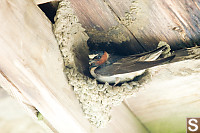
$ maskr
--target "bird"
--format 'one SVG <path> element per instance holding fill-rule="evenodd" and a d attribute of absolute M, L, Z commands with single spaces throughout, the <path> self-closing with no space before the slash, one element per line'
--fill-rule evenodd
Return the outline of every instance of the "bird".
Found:
<path fill-rule="evenodd" d="M 117 84 L 127 82 L 133 80 L 134 78 L 143 74 L 147 68 L 150 68 L 167 62 L 172 60 L 175 56 L 175 55 L 170 56 L 165 58 L 158 59 L 162 53 L 166 50 L 166 46 L 162 46 L 162 47 L 155 49 L 151 51 L 133 55 L 123 56 L 115 54 L 110 54 L 105 51 L 101 51 L 97 53 L 99 54 L 94 54 L 89 56 L 90 60 L 89 61 L 90 66 L 89 67 L 90 74 L 98 81 L 102 83 L 105 83 L 114 84 L 115 87 Z"/>

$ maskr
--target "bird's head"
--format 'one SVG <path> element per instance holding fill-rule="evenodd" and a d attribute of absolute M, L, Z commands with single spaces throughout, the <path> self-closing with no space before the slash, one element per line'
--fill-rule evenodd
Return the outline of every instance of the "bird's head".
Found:
<path fill-rule="evenodd" d="M 97 67 L 103 64 L 108 60 L 109 56 L 109 55 L 105 50 L 104 52 L 102 51 L 97 54 L 95 54 L 89 55 L 90 60 L 89 61 L 90 67 Z"/>

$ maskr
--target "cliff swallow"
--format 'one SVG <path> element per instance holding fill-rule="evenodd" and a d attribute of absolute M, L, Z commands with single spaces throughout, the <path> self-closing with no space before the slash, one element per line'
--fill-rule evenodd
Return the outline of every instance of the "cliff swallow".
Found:
<path fill-rule="evenodd" d="M 163 46 L 159 48 L 152 51 L 139 54 L 126 56 L 121 56 L 112 54 L 108 54 L 105 50 L 105 52 L 101 52 L 94 56 L 92 57 L 90 54 L 90 72 L 92 76 L 100 82 L 104 82 L 103 83 L 107 82 L 116 85 L 119 83 L 123 83 L 124 82 L 133 80 L 136 76 L 142 75 L 145 71 L 148 68 L 163 64 L 164 63 L 173 59 L 176 55 L 172 56 L 166 58 L 158 59 L 161 54 L 165 50 L 166 46 Z"/>

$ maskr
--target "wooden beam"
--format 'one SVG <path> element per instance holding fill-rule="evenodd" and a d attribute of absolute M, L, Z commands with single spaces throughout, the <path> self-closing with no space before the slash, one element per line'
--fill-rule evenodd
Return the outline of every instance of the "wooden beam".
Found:
<path fill-rule="evenodd" d="M 1 76 L 2 78 L 1 82 L 6 81 L 6 80 L 13 86 L 12 88 L 19 92 L 30 102 L 29 104 L 37 109 L 52 125 L 58 132 L 63 133 L 67 131 L 76 132 L 87 132 L 91 126 L 88 122 L 83 116 L 79 103 L 75 96 L 71 87 L 67 83 L 65 77 L 63 73 L 63 60 L 59 51 L 57 43 L 52 32 L 52 26 L 45 16 L 34 3 L 30 0 L 14 0 L 16 1 L 8 0 L 1 1 L 0 18 L 1 25 L 0 40 L 0 54 L 1 58 L 0 63 Z M 7 85 L 0 83 L 4 89 Z"/>
<path fill-rule="evenodd" d="M 197 44 L 198 46 L 199 36 L 200 34 L 198 25 L 200 18 L 200 2 L 197 0 L 175 1 L 171 0 L 167 1 L 161 0 L 133 0 L 135 1 L 125 0 L 122 1 L 118 0 L 102 0 L 92 1 L 88 2 L 87 0 L 80 1 L 76 0 L 70 0 L 73 6 L 80 21 L 86 29 L 90 36 L 90 40 L 94 40 L 101 45 L 101 42 L 104 42 L 104 38 L 107 37 L 107 42 L 110 42 L 109 46 L 113 49 L 117 46 L 113 42 L 115 36 L 109 35 L 109 29 L 114 29 L 118 27 L 119 30 L 113 30 L 112 34 L 128 37 L 125 43 L 130 43 L 129 45 L 125 45 L 125 44 L 121 42 L 120 53 L 122 49 L 126 49 L 126 52 L 130 52 L 134 49 L 139 50 L 138 45 L 144 47 L 147 51 L 156 48 L 159 41 L 165 41 L 170 45 L 173 50 L 182 48 L 187 47 L 191 47 Z"/>
<path fill-rule="evenodd" d="M 46 3 L 51 2 L 58 1 L 62 1 L 60 0 L 34 0 L 34 1 L 37 5 Z"/>
<path fill-rule="evenodd" d="M 29 116 L 30 116 L 36 121 L 37 121 L 38 124 L 42 125 L 42 127 L 46 127 L 45 128 L 49 133 L 54 132 L 54 133 L 58 131 L 44 118 L 43 121 L 38 121 L 37 115 L 38 111 L 32 104 L 20 91 L 8 78 L 1 70 L 0 79 L 0 84 L 5 87 L 4 88 L 0 88 L 0 90 L 3 89 L 5 89 L 1 91 L 7 90 L 6 91 L 7 93 L 15 99 L 16 99 L 19 104 L 24 108 L 27 113 L 28 111 Z M 8 106 L 12 106 L 14 105 L 10 105 Z M 8 115 L 10 115 L 9 112 Z M 2 101 L 2 96 L 1 99 Z"/>
<path fill-rule="evenodd" d="M 200 50 L 199 46 L 194 48 L 185 50 L 181 50 L 177 52 L 177 56 L 176 61 L 185 59 L 189 59 L 191 60 L 186 60 L 163 65 L 152 68 L 149 70 L 151 74 L 151 81 L 145 84 L 139 92 L 136 97 L 131 98 L 127 99 L 125 103 L 126 103 L 131 110 L 135 113 L 138 118 L 150 131 L 155 133 L 160 132 L 164 133 L 175 132 L 186 132 L 186 117 L 197 117 L 200 115 L 199 110 L 200 103 L 199 100 L 200 92 L 199 94 L 200 78 L 200 74 L 199 76 L 200 70 L 199 68 L 200 64 Z"/>
<path fill-rule="evenodd" d="M 43 126 L 39 125 L 40 122 L 38 120 L 37 122 L 32 119 L 22 107 L 20 107 L 17 101 L 9 96 L 6 91 L 1 88 L 0 89 L 0 111 L 1 109 L 0 116 L 0 129 L 2 133 L 17 132 L 21 133 L 24 132 L 31 132 L 38 133 L 40 132 L 45 133 L 43 132 L 53 133 L 51 130 Z"/>
<path fill-rule="evenodd" d="M 96 130 L 92 129 L 96 132 L 94 133 L 148 133 L 148 129 L 145 128 L 143 124 L 139 122 L 137 118 L 132 112 L 132 111 L 128 109 L 125 104 L 120 104 L 120 105 L 113 108 L 112 117 L 111 121 L 108 125 L 108 128 L 104 128 Z"/>
<path fill-rule="evenodd" d="M 80 22 L 86 30 L 87 33 L 90 37 L 89 42 L 94 43 L 99 43 L 106 46 L 111 44 L 109 43 L 113 43 L 113 45 L 121 47 L 121 52 L 124 53 L 128 53 L 127 49 L 131 50 L 128 52 L 132 53 L 136 53 L 143 52 L 144 50 L 143 46 L 139 43 L 128 29 L 122 24 L 121 23 L 117 17 L 106 3 L 105 1 L 101 0 L 92 0 L 88 2 L 87 0 L 82 0 L 81 2 L 78 0 L 69 0 L 78 17 Z"/>

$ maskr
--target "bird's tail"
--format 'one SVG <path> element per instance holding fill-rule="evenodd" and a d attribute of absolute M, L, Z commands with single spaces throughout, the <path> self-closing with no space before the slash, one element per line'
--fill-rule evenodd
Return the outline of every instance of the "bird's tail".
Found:
<path fill-rule="evenodd" d="M 136 67 L 134 71 L 136 71 L 149 68 L 160 65 L 170 62 L 173 58 L 174 60 L 175 55 L 171 56 L 164 58 L 152 61 L 138 61 L 133 65 L 137 66 L 137 69 Z"/>
<path fill-rule="evenodd" d="M 133 56 L 137 58 L 137 61 L 153 61 L 157 59 L 163 52 L 167 47 L 165 46 L 163 46 L 161 47 L 151 51 L 140 54 L 134 55 Z"/>
<path fill-rule="evenodd" d="M 164 58 L 152 61 L 145 61 L 144 60 L 143 65 L 150 64 L 151 64 L 153 65 L 148 67 L 151 67 L 164 64 L 169 62 L 175 58 L 175 55 L 173 55 L 165 58 Z"/>

